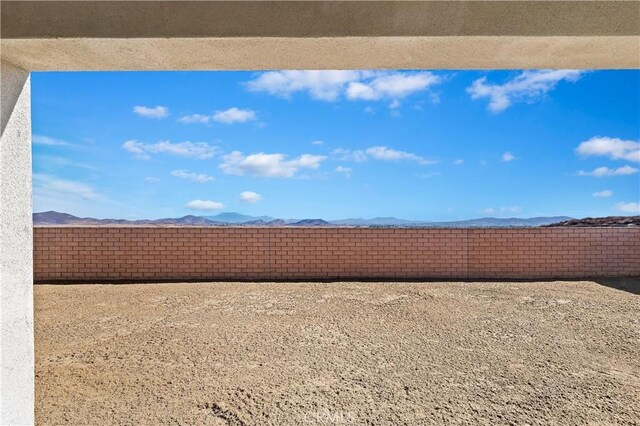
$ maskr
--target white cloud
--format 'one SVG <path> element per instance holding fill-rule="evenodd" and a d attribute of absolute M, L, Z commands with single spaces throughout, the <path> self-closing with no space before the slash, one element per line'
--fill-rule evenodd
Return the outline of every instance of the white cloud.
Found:
<path fill-rule="evenodd" d="M 482 214 L 489 215 L 494 215 L 499 213 L 500 215 L 509 214 L 517 214 L 522 212 L 522 208 L 519 206 L 503 206 L 498 209 L 492 208 L 488 208 L 481 211 Z"/>
<path fill-rule="evenodd" d="M 210 121 L 212 117 L 208 115 L 197 114 L 193 114 L 191 115 L 183 116 L 178 119 L 178 123 L 179 122 L 187 124 L 195 123 L 208 124 Z"/>
<path fill-rule="evenodd" d="M 126 151 L 132 153 L 136 158 L 143 159 L 149 159 L 150 157 L 145 151 L 146 145 L 134 140 L 130 140 L 123 143 L 122 148 Z"/>
<path fill-rule="evenodd" d="M 627 165 L 616 169 L 612 169 L 604 166 L 595 168 L 593 171 L 587 172 L 580 170 L 577 175 L 584 176 L 602 177 L 611 176 L 630 175 L 638 172 L 638 169 Z"/>
<path fill-rule="evenodd" d="M 215 201 L 205 200 L 196 199 L 189 202 L 184 206 L 187 208 L 193 210 L 206 211 L 210 211 L 224 209 L 225 205 L 223 203 Z"/>
<path fill-rule="evenodd" d="M 219 167 L 224 173 L 234 175 L 246 175 L 258 177 L 270 177 L 289 178 L 294 177 L 297 172 L 302 169 L 315 169 L 319 168 L 320 164 L 327 157 L 318 155 L 304 154 L 292 160 L 286 160 L 286 155 L 279 153 L 274 154 L 258 153 L 245 156 L 241 151 L 234 151 L 227 155 L 223 156 L 223 162 Z"/>
<path fill-rule="evenodd" d="M 361 162 L 369 160 L 390 161 L 414 161 L 422 165 L 428 165 L 437 163 L 436 160 L 430 159 L 411 153 L 397 150 L 384 146 L 376 146 L 361 150 L 352 150 L 341 148 L 334 149 L 331 153 L 337 160 L 344 161 L 350 161 Z"/>
<path fill-rule="evenodd" d="M 311 144 L 316 146 L 320 146 L 324 145 L 324 141 L 320 140 L 314 140 L 316 141 L 312 141 Z"/>
<path fill-rule="evenodd" d="M 288 97 L 297 92 L 308 92 L 311 97 L 315 99 L 327 101 L 332 101 L 337 99 L 343 91 L 346 84 L 353 81 L 357 81 L 361 75 L 361 71 L 346 71 L 342 70 L 330 71 L 312 71 L 286 70 L 284 71 L 271 71 L 262 73 L 256 78 L 246 83 L 246 87 L 251 91 L 262 92 L 277 96 Z"/>
<path fill-rule="evenodd" d="M 625 213 L 640 214 L 640 204 L 635 202 L 623 203 L 625 202 L 620 202 L 616 204 L 615 203 L 614 209 L 621 212 Z"/>
<path fill-rule="evenodd" d="M 151 154 L 161 153 L 199 159 L 208 159 L 213 157 L 217 151 L 217 148 L 204 142 L 190 142 L 172 143 L 169 141 L 161 141 L 154 144 L 147 144 L 134 140 L 130 140 L 123 143 L 122 148 L 131 153 L 137 158 L 144 159 L 149 159 Z"/>
<path fill-rule="evenodd" d="M 454 160 L 453 164 L 456 165 L 460 165 L 464 164 L 464 160 L 462 159 L 458 159 Z"/>
<path fill-rule="evenodd" d="M 331 154 L 337 159 L 343 161 L 348 161 L 363 162 L 367 160 L 367 154 L 362 150 L 351 150 L 343 148 L 337 148 L 332 150 Z"/>
<path fill-rule="evenodd" d="M 204 174 L 200 174 L 188 171 L 189 170 L 173 170 L 171 173 L 172 176 L 191 181 L 199 183 L 203 183 L 213 181 L 214 177 Z"/>
<path fill-rule="evenodd" d="M 134 113 L 142 117 L 156 119 L 161 119 L 166 117 L 169 115 L 169 111 L 167 107 L 163 106 L 148 107 L 144 106 L 136 106 L 132 109 Z"/>
<path fill-rule="evenodd" d="M 352 169 L 348 167 L 341 166 L 337 166 L 334 172 L 343 174 L 348 178 L 350 178 L 352 173 Z"/>
<path fill-rule="evenodd" d="M 37 154 L 34 154 L 34 162 L 40 163 L 40 167 L 48 169 L 55 168 L 63 168 L 72 167 L 84 169 L 89 170 L 96 170 L 100 168 L 92 165 L 74 161 L 64 157 L 58 156 L 53 156 Z"/>
<path fill-rule="evenodd" d="M 257 116 L 255 111 L 248 109 L 242 109 L 235 107 L 233 107 L 226 110 L 216 111 L 213 115 L 195 114 L 179 117 L 178 122 L 189 124 L 193 123 L 208 124 L 212 121 L 214 121 L 226 124 L 241 123 L 256 120 Z"/>
<path fill-rule="evenodd" d="M 289 97 L 296 92 L 307 92 L 312 99 L 327 101 L 335 101 L 341 97 L 345 97 L 350 100 L 364 100 L 399 99 L 421 91 L 425 91 L 430 87 L 441 82 L 441 78 L 428 71 L 413 72 L 381 71 L 342 71 L 338 70 L 314 71 L 286 70 L 288 71 L 271 71 L 262 73 L 256 78 L 246 83 L 246 87 L 251 91 L 262 92 L 283 97 Z"/>
<path fill-rule="evenodd" d="M 94 200 L 98 199 L 98 195 L 90 185 L 83 183 L 40 174 L 33 174 L 34 186 L 34 191 L 38 196 L 54 198 L 56 197 L 75 196 L 79 197 L 85 200 Z"/>
<path fill-rule="evenodd" d="M 146 177 L 145 180 L 145 182 L 155 184 L 160 183 L 161 181 L 159 178 L 155 177 Z"/>
<path fill-rule="evenodd" d="M 374 78 L 364 81 L 357 81 L 349 83 L 346 92 L 346 97 L 351 100 L 369 100 L 392 99 L 390 106 L 393 109 L 399 107 L 398 99 L 403 98 L 415 93 L 427 90 L 431 86 L 435 85 L 441 82 L 441 78 L 430 72 L 424 72 L 406 73 L 394 72 L 378 74 Z"/>
<path fill-rule="evenodd" d="M 217 122 L 228 124 L 237 123 L 242 123 L 256 119 L 256 112 L 248 109 L 241 109 L 233 107 L 223 111 L 216 111 L 213 116 L 213 119 Z"/>
<path fill-rule="evenodd" d="M 375 113 L 375 109 L 370 106 L 368 106 L 364 108 L 363 112 L 370 115 L 374 115 Z"/>
<path fill-rule="evenodd" d="M 522 71 L 519 75 L 503 84 L 488 84 L 486 77 L 475 80 L 467 90 L 473 99 L 489 98 L 489 102 L 488 109 L 493 112 L 499 112 L 505 110 L 515 102 L 519 102 L 526 101 L 530 102 L 540 98 L 550 91 L 554 89 L 560 81 L 576 82 L 585 72 L 580 70 L 529 70 L 527 71 Z"/>
<path fill-rule="evenodd" d="M 592 196 L 598 198 L 607 198 L 609 197 L 614 193 L 610 190 L 601 190 L 603 191 L 598 191 L 593 193 Z"/>
<path fill-rule="evenodd" d="M 262 200 L 263 199 L 262 195 L 252 191 L 245 191 L 240 193 L 240 199 L 242 202 L 251 203 L 255 203 Z"/>
<path fill-rule="evenodd" d="M 594 137 L 583 142 L 576 148 L 576 153 L 584 157 L 591 156 L 603 156 L 615 160 L 624 160 L 640 162 L 640 141 L 626 140 L 617 138 L 603 137 Z"/>
<path fill-rule="evenodd" d="M 505 152 L 502 156 L 502 161 L 505 162 L 509 162 L 515 160 L 516 158 L 513 154 L 509 152 Z"/>
<path fill-rule="evenodd" d="M 437 161 L 424 158 L 415 154 L 392 149 L 384 146 L 376 146 L 366 149 L 366 153 L 370 158 L 383 161 L 400 161 L 404 160 L 409 161 L 414 161 L 422 165 L 435 164 Z"/>
<path fill-rule="evenodd" d="M 417 175 L 420 179 L 427 179 L 438 176 L 441 176 L 441 173 L 437 172 L 430 172 L 428 173 L 421 173 Z"/>
<path fill-rule="evenodd" d="M 68 146 L 66 147 L 73 146 L 69 142 L 59 139 L 42 135 L 32 135 L 32 143 L 37 145 L 52 146 Z"/>

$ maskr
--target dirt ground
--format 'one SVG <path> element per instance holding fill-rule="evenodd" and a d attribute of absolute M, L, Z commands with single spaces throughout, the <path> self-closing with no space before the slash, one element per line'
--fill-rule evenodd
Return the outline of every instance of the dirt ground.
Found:
<path fill-rule="evenodd" d="M 640 281 L 604 282 L 398 283 L 232 283 L 35 286 L 36 352 L 36 418 L 39 425 L 166 424 L 257 425 L 338 424 L 412 425 L 433 424 L 639 424 L 640 414 Z"/>

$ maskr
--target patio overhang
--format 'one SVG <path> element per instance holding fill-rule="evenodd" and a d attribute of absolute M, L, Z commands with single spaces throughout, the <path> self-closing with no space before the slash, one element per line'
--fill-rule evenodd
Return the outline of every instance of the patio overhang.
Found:
<path fill-rule="evenodd" d="M 6 1 L 2 2 L 2 59 L 26 70 L 161 70 L 417 68 L 479 69 L 550 68 L 640 68 L 640 2 L 632 1 L 265 1 L 139 1 L 124 2 L 104 1 Z"/>
<path fill-rule="evenodd" d="M 2 1 L 0 34 L 2 129 L 0 140 L 0 327 L 1 337 L 0 424 L 30 424 L 34 423 L 33 280 L 31 213 L 31 148 L 30 71 L 101 70 L 364 69 L 387 68 L 432 69 L 613 68 L 640 68 L 640 1 L 623 1 L 285 1 Z"/>

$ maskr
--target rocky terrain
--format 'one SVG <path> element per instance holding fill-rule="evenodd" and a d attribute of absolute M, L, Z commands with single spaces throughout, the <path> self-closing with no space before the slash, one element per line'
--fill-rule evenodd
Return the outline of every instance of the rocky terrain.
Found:
<path fill-rule="evenodd" d="M 631 227 L 640 226 L 640 216 L 609 216 L 611 217 L 589 218 L 591 217 L 580 219 L 573 219 L 547 225 L 543 226 L 554 227 Z"/>

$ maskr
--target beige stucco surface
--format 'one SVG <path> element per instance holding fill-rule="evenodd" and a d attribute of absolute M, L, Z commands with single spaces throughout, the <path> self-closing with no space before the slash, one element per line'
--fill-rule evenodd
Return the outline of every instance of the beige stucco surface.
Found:
<path fill-rule="evenodd" d="M 122 1 L 74 2 L 40 1 L 19 2 L 2 0 L 1 55 L 4 60 L 30 70 L 188 70 L 257 69 L 447 68 L 451 69 L 584 68 L 640 68 L 640 1 L 249 1 Z"/>
<path fill-rule="evenodd" d="M 259 69 L 370 69 L 374 68 L 437 69 L 515 69 L 538 68 L 640 68 L 640 36 L 506 37 L 470 36 L 466 37 L 378 37 L 284 38 L 280 37 L 143 39 L 56 39 L 2 40 L 2 56 L 5 60 L 31 70 L 190 70 Z"/>
<path fill-rule="evenodd" d="M 279 37 L 430 36 L 608 36 L 639 35 L 638 16 L 640 12 L 639 1 L 592 0 L 534 1 L 512 0 L 490 1 L 431 0 L 409 1 L 264 1 L 15 1 L 3 0 L 1 6 L 3 18 L 2 38 L 153 38 L 212 37 Z"/>

